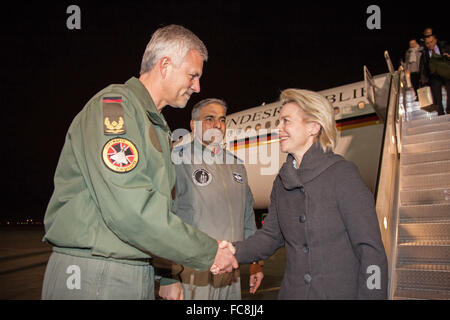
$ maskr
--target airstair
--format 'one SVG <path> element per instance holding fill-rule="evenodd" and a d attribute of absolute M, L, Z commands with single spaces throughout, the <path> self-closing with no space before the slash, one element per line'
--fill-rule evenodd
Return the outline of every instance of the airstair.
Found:
<path fill-rule="evenodd" d="M 421 109 L 412 89 L 406 86 L 405 76 L 403 72 L 394 72 L 389 102 L 391 110 L 388 111 L 379 180 L 380 180 L 377 192 L 377 213 L 389 262 L 389 298 L 394 300 L 413 299 L 450 299 L 450 115 L 437 116 L 437 112 L 431 112 Z"/>
<path fill-rule="evenodd" d="M 402 129 L 402 150 L 400 162 L 400 197 L 397 245 L 397 255 L 395 271 L 396 277 L 395 299 L 450 299 L 450 115 L 430 117 L 429 115 L 421 115 L 416 119 L 405 122 Z M 408 111 L 413 113 L 418 111 Z"/>

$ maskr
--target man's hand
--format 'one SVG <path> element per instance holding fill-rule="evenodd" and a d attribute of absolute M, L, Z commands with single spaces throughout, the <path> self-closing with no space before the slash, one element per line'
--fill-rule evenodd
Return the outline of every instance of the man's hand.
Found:
<path fill-rule="evenodd" d="M 256 262 L 255 262 L 251 264 L 250 265 L 249 267 L 250 281 L 249 285 L 250 289 L 249 291 L 252 295 L 256 292 L 259 287 L 264 276 L 262 268 L 262 264 L 260 264 Z"/>
<path fill-rule="evenodd" d="M 258 272 L 250 275 L 249 291 L 251 294 L 255 294 L 261 283 L 264 276 L 263 272 Z"/>
<path fill-rule="evenodd" d="M 238 269 L 239 265 L 233 254 L 235 253 L 235 249 L 233 245 L 226 241 L 218 241 L 219 244 L 217 253 L 213 264 L 210 270 L 213 274 L 222 274 L 228 272 L 230 272 L 234 269 Z"/>
<path fill-rule="evenodd" d="M 160 286 L 159 295 L 159 296 L 165 300 L 184 300 L 184 290 L 180 282 L 177 282 L 170 285 Z"/>

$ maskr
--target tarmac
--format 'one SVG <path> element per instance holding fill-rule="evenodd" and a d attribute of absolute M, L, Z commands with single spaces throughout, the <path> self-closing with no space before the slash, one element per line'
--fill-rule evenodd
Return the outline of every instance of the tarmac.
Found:
<path fill-rule="evenodd" d="M 0 300 L 37 300 L 41 299 L 42 284 L 47 262 L 52 251 L 52 246 L 41 241 L 44 235 L 44 229 L 43 225 L 4 225 L 0 227 Z M 260 287 L 257 292 L 253 295 L 248 292 L 249 284 L 248 265 L 244 265 L 240 266 L 241 276 L 242 300 L 276 300 L 277 298 L 286 263 L 285 251 L 284 247 L 278 250 L 273 256 L 264 261 L 264 278 Z"/>

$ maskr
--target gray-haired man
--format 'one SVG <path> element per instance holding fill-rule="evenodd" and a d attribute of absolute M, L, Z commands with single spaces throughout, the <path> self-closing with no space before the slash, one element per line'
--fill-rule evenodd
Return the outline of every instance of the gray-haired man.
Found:
<path fill-rule="evenodd" d="M 207 55 L 206 47 L 192 32 L 180 26 L 172 25 L 157 30 L 153 35 L 144 54 L 139 80 L 133 77 L 124 84 L 109 86 L 95 95 L 75 118 L 68 132 L 55 175 L 55 189 L 45 215 L 45 232 L 44 241 L 51 243 L 54 251 L 50 257 L 45 274 L 42 295 L 42 299 L 154 299 L 154 272 L 151 258 L 159 256 L 196 269 L 207 270 L 215 263 L 223 271 L 229 271 L 238 266 L 230 251 L 216 240 L 184 223 L 172 211 L 175 180 L 175 169 L 171 161 L 169 138 L 171 133 L 161 111 L 167 105 L 183 109 L 192 93 L 201 91 L 199 81 Z M 161 284 L 163 288 L 174 285 L 169 281 Z"/>
<path fill-rule="evenodd" d="M 223 148 L 223 140 L 226 129 L 226 105 L 224 101 L 219 99 L 205 99 L 196 104 L 192 111 L 192 119 L 190 123 L 193 139 L 174 148 L 173 153 L 181 160 L 181 164 L 176 165 L 177 178 L 174 211 L 182 220 L 212 237 L 232 241 L 238 241 L 246 239 L 256 231 L 255 219 L 253 209 L 253 197 L 248 184 L 246 169 L 240 160 Z M 214 275 L 209 272 L 202 272 L 185 266 L 181 276 L 185 299 L 210 300 L 241 299 L 241 291 L 239 270 L 219 275 Z M 263 275 L 261 268 L 257 263 L 251 266 L 250 292 L 254 293 L 260 285 Z"/>

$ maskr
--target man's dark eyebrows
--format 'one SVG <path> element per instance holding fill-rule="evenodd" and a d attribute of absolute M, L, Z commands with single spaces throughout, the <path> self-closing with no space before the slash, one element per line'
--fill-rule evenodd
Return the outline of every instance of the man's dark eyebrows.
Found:
<path fill-rule="evenodd" d="M 207 118 L 216 118 L 216 116 L 212 114 L 208 114 L 204 116 L 205 120 Z M 217 117 L 220 119 L 226 119 L 226 116 L 219 116 L 221 117 Z"/>

